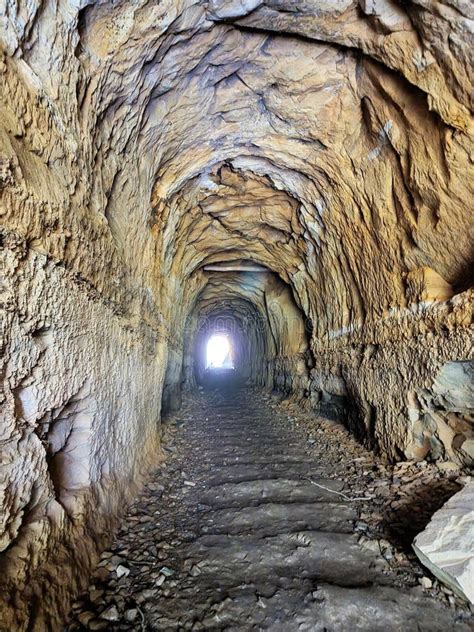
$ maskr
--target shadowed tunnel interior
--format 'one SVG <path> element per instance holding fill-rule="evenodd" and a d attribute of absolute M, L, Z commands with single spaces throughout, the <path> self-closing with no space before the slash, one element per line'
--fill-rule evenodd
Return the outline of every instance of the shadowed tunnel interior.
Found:
<path fill-rule="evenodd" d="M 473 19 L 470 1 L 321 0 L 132 0 L 7 2 L 0 20 L 0 74 L 1 333 L 0 538 L 2 624 L 5 630 L 61 630 L 74 597 L 87 585 L 91 572 L 124 513 L 162 457 L 164 424 L 204 391 L 228 412 L 230 436 L 240 419 L 218 399 L 217 382 L 232 382 L 247 406 L 269 391 L 294 404 L 301 413 L 342 424 L 352 438 L 386 464 L 407 461 L 459 471 L 472 467 L 474 458 L 472 309 L 473 91 L 472 87 Z M 229 336 L 233 367 L 206 367 L 207 342 L 213 333 Z M 199 398 L 204 435 L 188 435 L 205 443 L 217 430 Z M 271 435 L 271 416 L 254 404 L 269 424 L 259 440 Z M 241 423 L 251 432 L 257 420 Z"/>

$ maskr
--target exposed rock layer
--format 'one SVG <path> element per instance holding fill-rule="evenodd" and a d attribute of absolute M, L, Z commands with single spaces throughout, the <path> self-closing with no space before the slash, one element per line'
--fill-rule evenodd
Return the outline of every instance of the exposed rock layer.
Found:
<path fill-rule="evenodd" d="M 3 339 L 2 518 L 1 533 L 6 629 L 56 625 L 67 607 L 68 593 L 87 573 L 92 538 L 105 532 L 158 449 L 161 390 L 166 410 L 179 405 L 181 386 L 194 380 L 194 352 L 202 343 L 203 323 L 227 314 L 240 341 L 240 367 L 246 379 L 304 397 L 307 405 L 344 418 L 361 440 L 391 457 L 429 458 L 472 463 L 472 296 L 470 276 L 472 229 L 472 6 L 460 0 L 448 4 L 419 0 L 408 5 L 387 0 L 336 3 L 216 0 L 208 3 L 186 1 L 9 3 L 1 25 L 0 184 L 5 280 L 2 285 Z M 245 260 L 264 265 L 268 273 L 206 272 L 204 265 Z M 78 559 L 74 569 L 56 561 L 73 548 Z M 52 600 L 41 599 L 45 589 L 57 596 Z"/>

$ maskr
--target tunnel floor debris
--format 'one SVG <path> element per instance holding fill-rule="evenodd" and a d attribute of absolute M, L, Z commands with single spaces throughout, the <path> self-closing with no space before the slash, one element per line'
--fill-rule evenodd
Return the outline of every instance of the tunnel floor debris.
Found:
<path fill-rule="evenodd" d="M 85 630 L 171 630 L 374 631 L 394 632 L 472 630 L 470 608 L 422 568 L 409 548 L 414 535 L 424 527 L 433 512 L 462 484 L 458 473 L 425 463 L 404 462 L 392 467 L 355 443 L 341 424 L 307 415 L 296 405 L 255 390 L 201 390 L 188 398 L 179 415 L 164 425 L 164 445 L 167 456 L 130 509 L 109 550 L 103 553 L 88 589 L 73 606 L 68 631 Z"/>

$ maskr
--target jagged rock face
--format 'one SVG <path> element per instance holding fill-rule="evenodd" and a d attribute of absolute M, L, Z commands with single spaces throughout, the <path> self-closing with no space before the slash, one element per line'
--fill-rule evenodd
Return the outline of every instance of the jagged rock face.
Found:
<path fill-rule="evenodd" d="M 472 393 L 466 384 L 472 368 L 472 293 L 470 286 L 472 172 L 472 6 L 460 0 L 445 4 L 422 0 L 406 4 L 383 0 L 352 2 L 200 1 L 64 2 L 10 3 L 1 25 L 0 182 L 4 279 L 1 300 L 5 313 L 2 346 L 4 490 L 0 542 L 3 551 L 7 630 L 57 626 L 73 586 L 82 581 L 93 556 L 91 533 L 104 534 L 157 450 L 162 387 L 167 409 L 178 403 L 181 385 L 192 381 L 203 321 L 225 314 L 235 319 L 248 380 L 294 393 L 316 410 L 344 416 L 359 439 L 393 457 L 448 459 L 468 464 L 473 458 Z M 256 262 L 269 271 L 253 275 L 205 271 L 205 265 L 239 260 Z M 75 571 L 61 562 L 72 547 L 78 560 Z M 43 607 L 21 608 L 22 598 Z M 44 589 L 55 599 L 40 601 Z"/>

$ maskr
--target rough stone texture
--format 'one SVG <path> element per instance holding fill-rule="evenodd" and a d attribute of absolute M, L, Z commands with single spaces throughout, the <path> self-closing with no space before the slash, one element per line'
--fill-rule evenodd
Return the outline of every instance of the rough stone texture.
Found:
<path fill-rule="evenodd" d="M 371 529 L 377 508 L 383 530 L 392 528 L 396 520 L 379 505 L 389 484 L 407 498 L 413 494 L 408 468 L 391 468 L 355 442 L 342 425 L 307 416 L 295 417 L 293 401 L 281 402 L 255 389 L 235 390 L 202 390 L 185 398 L 183 410 L 166 424 L 165 450 L 167 457 L 132 506 L 109 550 L 104 552 L 87 589 L 73 606 L 67 632 L 107 628 L 106 619 L 113 609 L 116 630 L 236 630 L 364 631 L 390 630 L 394 632 L 468 630 L 472 621 L 468 608 L 447 589 L 424 575 L 409 545 L 406 552 L 392 532 L 389 542 Z M 405 518 L 411 525 L 423 515 L 421 508 Z M 457 485 L 444 474 L 437 482 Z M 216 387 L 216 378 L 208 380 L 208 389 Z M 427 472 L 412 464 L 422 477 Z M 430 475 L 437 478 L 432 465 Z"/>
<path fill-rule="evenodd" d="M 2 587 L 1 630 L 22 629 L 28 619 L 35 629 L 51 629 L 86 569 L 105 544 L 119 514 L 150 466 L 159 456 L 159 418 L 160 394 L 154 386 L 162 379 L 163 364 L 156 333 L 143 326 L 126 329 L 123 318 L 95 296 L 85 284 L 46 257 L 18 246 L 15 251 L 6 250 L 1 262 L 8 273 L 8 285 L 3 287 L 7 315 L 3 372 L 5 381 L 1 435 L 2 445 L 1 487 L 3 504 L 1 513 Z M 18 606 L 18 598 L 31 605 L 30 612 Z M 48 606 L 42 609 L 43 590 L 47 594 Z"/>
<path fill-rule="evenodd" d="M 426 529 L 416 537 L 413 546 L 422 563 L 428 567 L 433 574 L 439 578 L 460 596 L 474 604 L 474 482 L 470 481 L 460 492 L 451 497 L 441 509 L 436 512 Z"/>
<path fill-rule="evenodd" d="M 471 3 L 463 0 L 398 2 L 387 0 L 324 2 L 149 0 L 31 2 L 7 2 L 0 23 L 0 193 L 2 264 L 2 410 L 1 545 L 7 630 L 57 626 L 68 606 L 68 598 L 85 580 L 90 564 L 120 510 L 158 451 L 161 396 L 166 413 L 179 406 L 182 386 L 192 386 L 200 370 L 194 352 L 202 347 L 206 325 L 227 314 L 238 343 L 241 375 L 250 382 L 294 394 L 306 406 L 341 418 L 361 441 L 391 458 L 427 459 L 468 466 L 474 459 L 472 391 L 465 384 L 472 364 L 472 247 L 473 151 L 472 94 L 473 19 Z M 264 265 L 269 273 L 205 272 L 204 265 L 244 260 Z M 75 566 L 61 563 L 75 554 Z"/>

